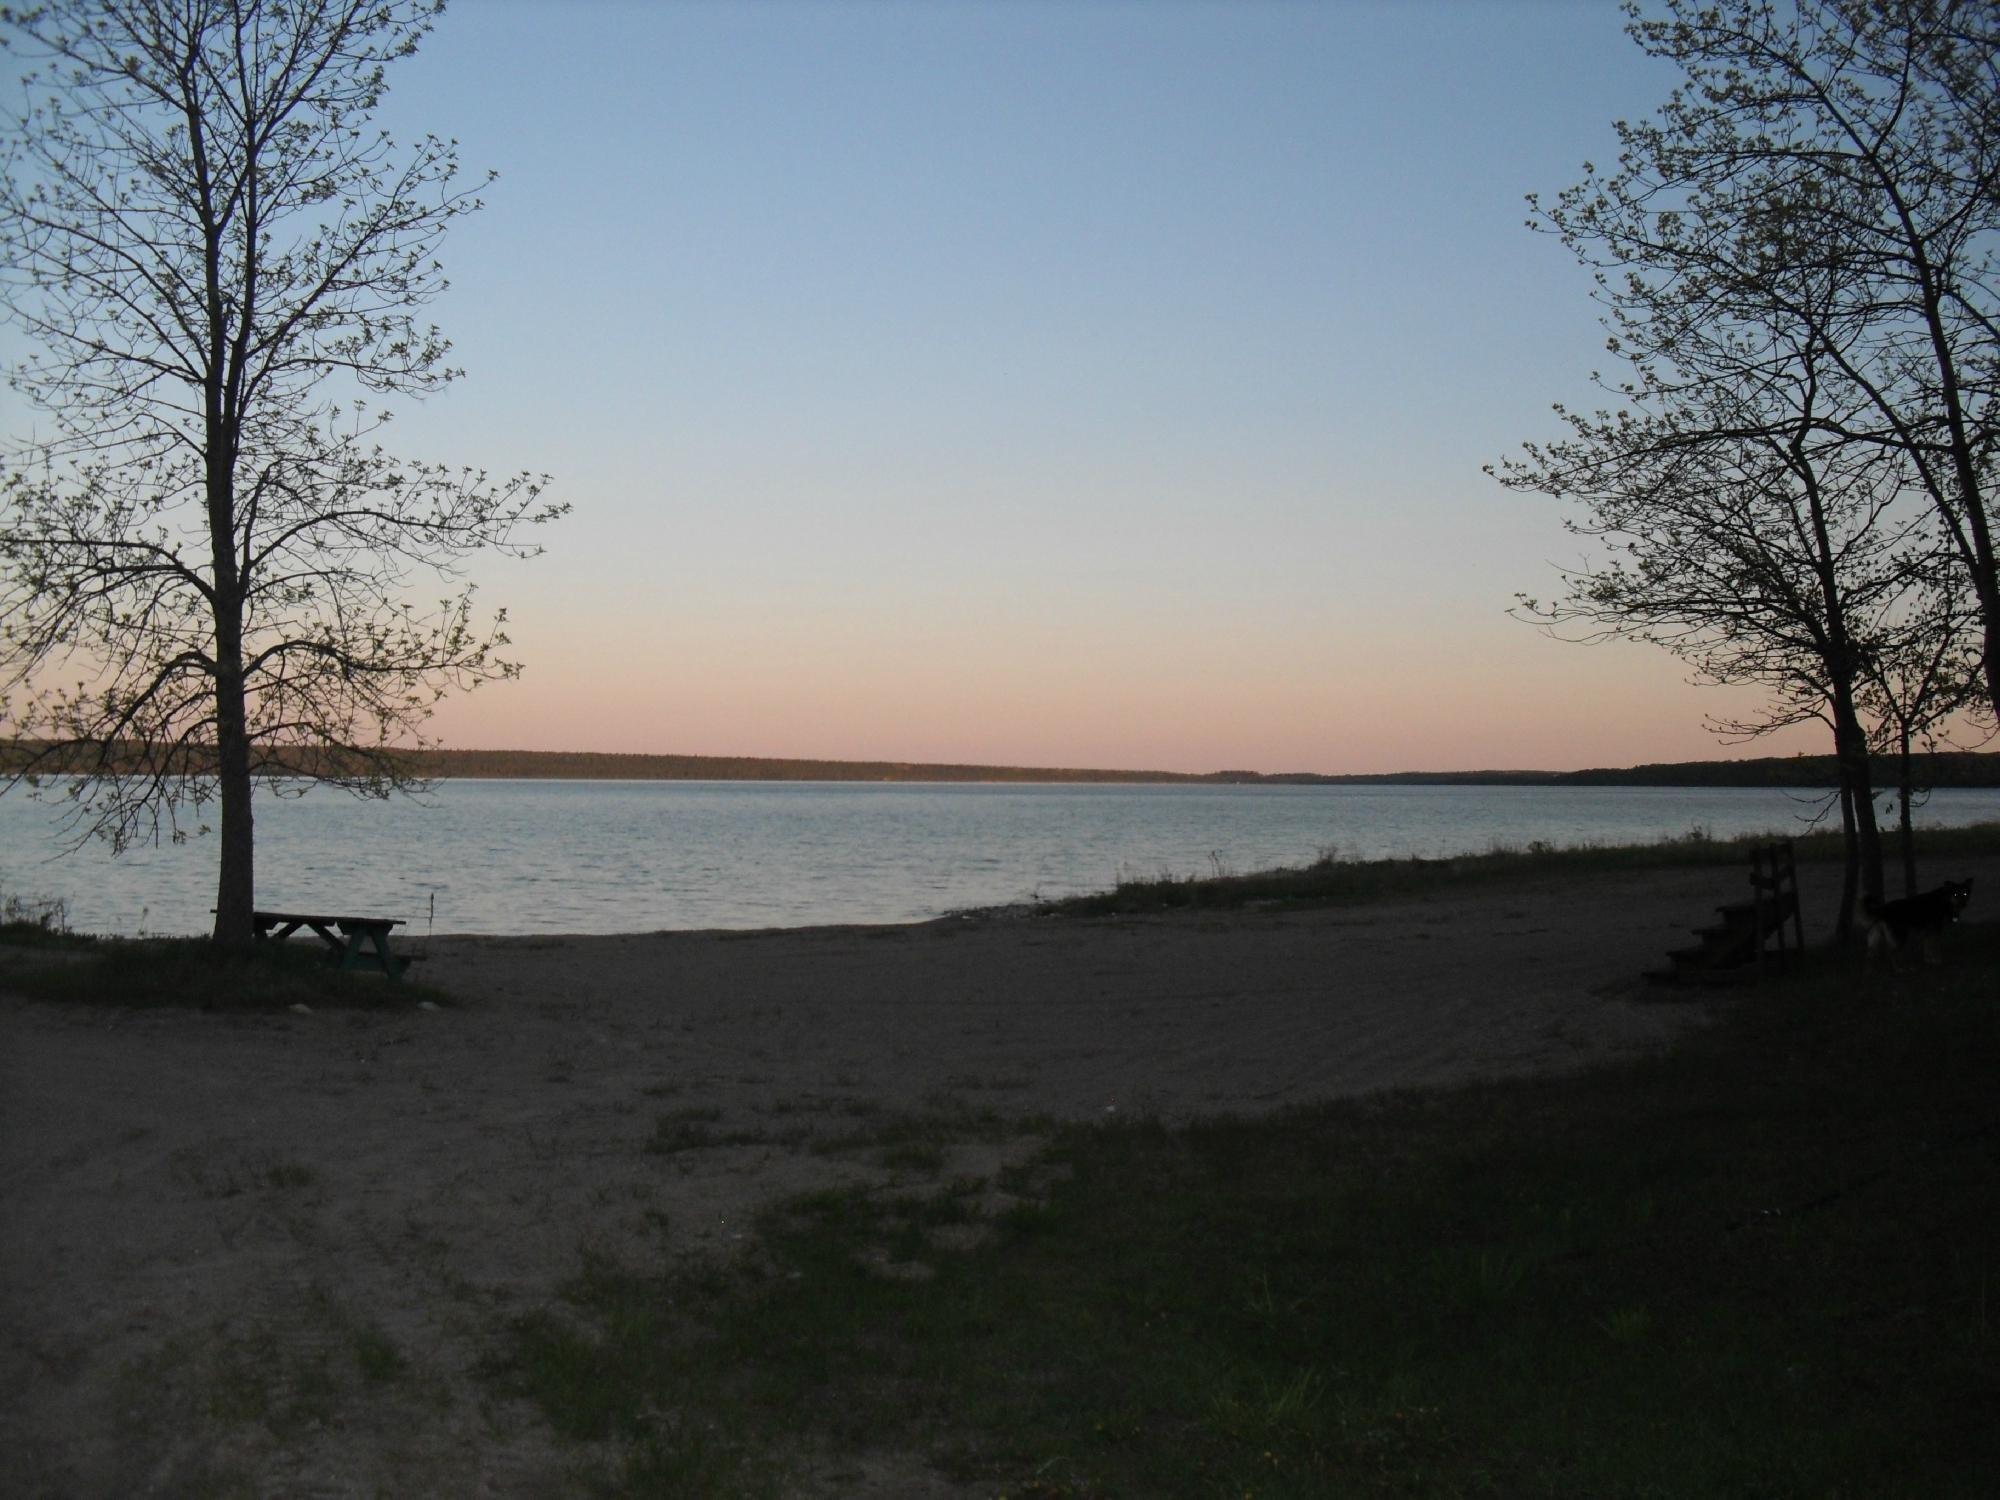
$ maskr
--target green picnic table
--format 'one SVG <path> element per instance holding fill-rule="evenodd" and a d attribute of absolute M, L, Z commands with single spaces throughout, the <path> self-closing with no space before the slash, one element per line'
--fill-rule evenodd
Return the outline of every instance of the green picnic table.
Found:
<path fill-rule="evenodd" d="M 253 916 L 258 939 L 284 940 L 302 928 L 309 928 L 334 950 L 339 966 L 344 969 L 378 969 L 392 979 L 399 977 L 411 960 L 392 955 L 389 939 L 392 929 L 406 924 L 401 919 L 256 911 Z"/>

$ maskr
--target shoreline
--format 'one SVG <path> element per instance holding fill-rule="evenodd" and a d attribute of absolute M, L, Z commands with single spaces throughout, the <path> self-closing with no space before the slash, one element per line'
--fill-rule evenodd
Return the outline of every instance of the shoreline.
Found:
<path fill-rule="evenodd" d="M 1839 830 L 1681 837 L 1652 842 L 1517 847 L 1504 844 L 1455 854 L 1332 859 L 1219 875 L 1132 877 L 1105 888 L 1049 898 L 1022 898 L 899 918 L 822 921 L 747 926 L 627 927 L 598 930 L 469 928 L 421 932 L 410 919 L 393 938 L 398 947 L 448 940 L 490 941 L 688 936 L 751 937 L 851 930 L 903 929 L 971 923 L 1118 920 L 1189 910 L 1213 915 L 1302 912 L 1320 909 L 1359 910 L 1398 901 L 1448 899 L 1498 882 L 1559 881 L 1652 872 L 1740 870 L 1750 845 L 1782 839 L 1795 847 L 1800 866 L 1828 867 L 1842 860 Z M 2000 854 L 2000 821 L 1918 826 L 1918 862 L 1981 861 Z M 83 935 L 111 942 L 199 940 L 206 931 Z M 1894 897 L 1901 864 L 1893 830 L 1885 830 L 1884 875 Z"/>

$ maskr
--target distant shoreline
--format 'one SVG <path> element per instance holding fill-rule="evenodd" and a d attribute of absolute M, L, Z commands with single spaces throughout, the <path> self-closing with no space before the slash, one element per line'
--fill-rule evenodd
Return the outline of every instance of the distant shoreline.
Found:
<path fill-rule="evenodd" d="M 1566 771 L 1507 769 L 1330 774 L 1311 772 L 1264 773 L 1233 769 L 1194 773 L 1154 770 L 563 751 L 429 749 L 356 752 L 348 762 L 337 752 L 314 752 L 314 756 L 354 775 L 382 770 L 385 753 L 399 773 L 418 779 L 1130 785 L 1339 786 L 1751 787 L 1824 790 L 1839 783 L 1834 758 L 1827 755 L 1677 762 Z M 1948 751 L 1914 757 L 1914 783 L 1918 788 L 2000 789 L 2000 752 Z M 0 777 L 29 771 L 55 776 L 87 770 L 101 759 L 99 751 L 78 747 L 47 750 L 38 741 L 0 741 Z M 1892 758 L 1877 756 L 1872 767 L 1876 790 L 1891 791 L 1898 783 L 1898 768 Z M 137 765 L 142 759 L 135 747 L 113 746 L 103 759 Z M 267 775 L 301 762 L 281 748 L 264 768 Z M 173 752 L 183 760 L 209 760 L 213 750 L 194 746 Z"/>
<path fill-rule="evenodd" d="M 1015 767 L 969 764 L 497 750 L 429 750 L 409 753 L 408 764 L 417 775 L 450 779 L 769 781 L 1131 785 L 1158 784 L 1204 785 L 1601 786 L 1828 788 L 1838 781 L 1831 755 L 1666 763 L 1572 771 L 1492 770 L 1350 774 L 1272 773 L 1230 770 L 1203 773 L 1081 768 Z M 1944 752 L 1917 758 L 1917 784 L 1927 788 L 2000 788 L 2000 753 Z M 1878 791 L 1896 784 L 1895 763 L 1883 758 L 1874 765 Z"/>

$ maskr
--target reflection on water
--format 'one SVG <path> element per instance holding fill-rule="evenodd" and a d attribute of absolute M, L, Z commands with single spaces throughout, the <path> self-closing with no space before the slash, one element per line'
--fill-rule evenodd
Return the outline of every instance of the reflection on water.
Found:
<path fill-rule="evenodd" d="M 351 910 L 405 917 L 422 933 L 432 907 L 437 932 L 594 932 L 914 920 L 962 908 L 1101 889 L 1126 874 L 1203 873 L 1308 861 L 1329 848 L 1352 858 L 1463 853 L 1501 845 L 1635 842 L 1685 833 L 1798 832 L 1822 805 L 1809 795 L 1762 789 L 1435 787 L 1040 786 L 783 783 L 458 781 L 425 799 L 365 803 L 322 789 L 302 798 L 263 797 L 257 810 L 260 906 Z M 111 854 L 97 846 L 60 858 L 51 809 L 16 792 L 0 798 L 0 892 L 64 897 L 73 927 L 99 933 L 205 931 L 213 902 L 214 840 Z M 1919 817 L 1936 825 L 2000 819 L 2000 791 L 1938 792 Z"/>

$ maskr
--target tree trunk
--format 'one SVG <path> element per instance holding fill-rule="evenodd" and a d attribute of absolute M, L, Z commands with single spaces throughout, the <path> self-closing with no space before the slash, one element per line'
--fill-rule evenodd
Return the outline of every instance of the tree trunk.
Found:
<path fill-rule="evenodd" d="M 210 324 L 209 364 L 205 384 L 205 463 L 206 503 L 212 570 L 213 671 L 215 689 L 220 842 L 213 942 L 221 948 L 248 949 L 255 939 L 254 827 L 244 653 L 245 586 L 237 554 L 235 471 L 241 432 L 232 387 L 227 380 L 226 303 L 220 288 L 221 236 L 204 195 L 204 225 L 207 232 L 207 302 Z"/>
<path fill-rule="evenodd" d="M 222 654 L 234 661 L 223 664 L 217 678 L 218 765 L 217 770 L 220 811 L 220 845 L 213 942 L 222 947 L 248 948 L 255 939 L 254 911 L 255 905 L 253 799 L 247 719 L 241 663 L 240 631 L 218 630 L 218 637 L 233 637 L 233 651 L 226 646 Z"/>
<path fill-rule="evenodd" d="M 1899 732 L 1899 838 L 1905 897 L 1913 897 L 1917 893 L 1912 804 L 1914 775 L 1910 733 L 1906 726 Z"/>
<path fill-rule="evenodd" d="M 1840 772 L 1843 782 L 1838 791 L 1842 820 L 1844 858 L 1842 895 L 1837 916 L 1835 938 L 1838 945 L 1845 946 L 1852 942 L 1854 931 L 1853 913 L 1857 894 L 1859 860 L 1853 792 L 1844 782 L 1845 773 L 1844 766 Z"/>
<path fill-rule="evenodd" d="M 247 949 L 255 940 L 254 840 L 250 746 L 244 663 L 244 601 L 235 545 L 234 482 L 235 426 L 220 415 L 211 417 L 207 470 L 208 514 L 214 583 L 210 606 L 214 629 L 214 666 L 220 818 L 220 842 L 213 942 L 220 947 Z M 211 413 L 221 412 L 220 398 L 212 386 Z"/>
<path fill-rule="evenodd" d="M 1934 488 L 1933 497 L 1959 549 L 1970 576 L 1981 612 L 1985 652 L 1984 675 L 1990 706 L 2000 713 L 2000 559 L 1996 559 L 1993 537 L 1985 509 L 1986 495 L 1981 480 L 1981 464 L 1957 366 L 1957 355 L 1942 316 L 1943 287 L 1951 272 L 1941 277 L 1931 263 L 1923 237 L 1911 231 L 1912 264 L 1922 286 L 1924 315 L 1939 381 L 1937 394 L 1947 425 L 1951 461 L 1963 514 L 1955 518 L 1945 497 Z M 1910 231 L 1908 215 L 1904 214 L 1905 229 Z"/>
<path fill-rule="evenodd" d="M 1989 597 L 1991 590 L 1979 594 L 1983 613 L 1984 674 L 1989 701 L 1996 715 L 2000 717 L 2000 597 Z"/>
<path fill-rule="evenodd" d="M 1873 799 L 1868 736 L 1856 708 L 1857 655 L 1849 631 L 1837 548 L 1832 544 L 1818 472 L 1805 448 L 1809 430 L 1803 421 L 1790 444 L 1792 470 L 1802 483 L 1808 506 L 1825 628 L 1818 647 L 1828 678 L 1828 705 L 1831 711 L 1847 841 L 1848 867 L 1837 931 L 1843 944 L 1851 939 L 1857 873 L 1863 899 L 1872 903 L 1883 897 L 1882 855 Z"/>
<path fill-rule="evenodd" d="M 1861 898 L 1865 902 L 1879 902 L 1884 896 L 1883 856 L 1874 804 L 1867 736 L 1856 715 L 1851 696 L 1841 684 L 1836 686 L 1834 700 L 1837 757 L 1843 789 L 1849 794 L 1854 836 L 1853 851 L 1857 866 Z M 1849 891 L 1841 919 L 1851 934 L 1853 893 Z"/>

